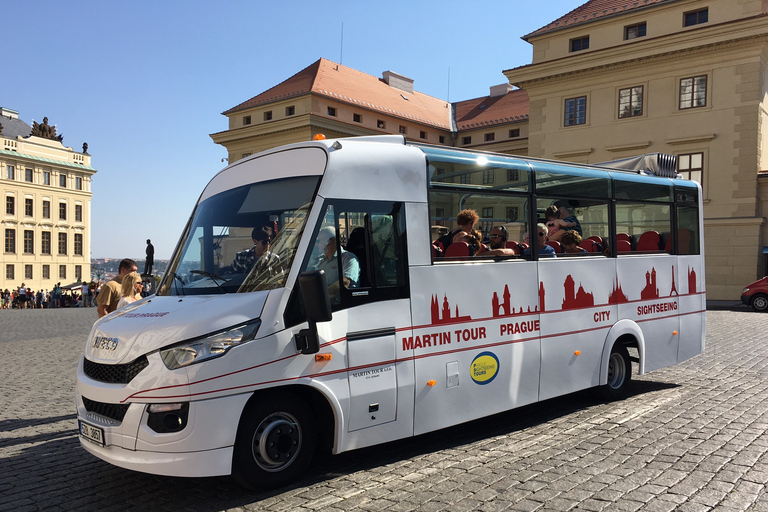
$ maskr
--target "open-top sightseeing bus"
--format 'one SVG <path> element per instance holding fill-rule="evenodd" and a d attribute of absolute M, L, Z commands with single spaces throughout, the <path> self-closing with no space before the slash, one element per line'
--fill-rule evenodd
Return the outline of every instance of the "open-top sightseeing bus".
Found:
<path fill-rule="evenodd" d="M 270 487 L 290 482 L 306 468 L 318 447 L 337 453 L 413 436 L 590 387 L 600 388 L 611 399 L 624 395 L 636 359 L 639 374 L 681 362 L 704 351 L 705 301 L 700 186 L 678 178 L 663 157 L 633 171 L 407 143 L 400 135 L 306 142 L 274 149 L 235 162 L 217 174 L 203 190 L 155 294 L 108 315 L 94 324 L 78 368 L 76 399 L 82 447 L 110 463 L 133 470 L 176 476 L 230 475 L 248 486 Z M 505 225 L 514 254 L 492 257 L 442 253 L 434 248 L 433 227 L 455 229 L 457 213 L 468 208 L 477 212 L 483 232 Z M 562 253 L 546 258 L 520 244 L 527 233 L 535 233 L 545 208 L 556 204 L 577 218 L 589 252 Z M 268 225 L 275 238 L 249 271 L 232 272 L 237 253 L 253 246 L 252 229 Z"/>

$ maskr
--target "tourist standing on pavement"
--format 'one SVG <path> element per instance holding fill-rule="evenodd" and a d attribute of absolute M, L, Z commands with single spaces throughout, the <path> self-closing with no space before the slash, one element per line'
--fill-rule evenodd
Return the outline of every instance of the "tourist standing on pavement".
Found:
<path fill-rule="evenodd" d="M 117 276 L 111 280 L 104 284 L 96 299 L 98 316 L 100 318 L 116 310 L 119 302 L 122 296 L 121 286 L 124 278 L 127 274 L 137 271 L 137 266 L 134 260 L 125 258 L 120 262 Z"/>

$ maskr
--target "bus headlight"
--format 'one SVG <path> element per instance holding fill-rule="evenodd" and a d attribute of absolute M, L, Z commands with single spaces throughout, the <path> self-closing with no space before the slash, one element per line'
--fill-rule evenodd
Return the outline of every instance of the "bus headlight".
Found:
<path fill-rule="evenodd" d="M 166 367 L 171 370 L 223 356 L 231 348 L 251 340 L 255 337 L 261 322 L 257 320 L 225 331 L 218 332 L 199 338 L 181 343 L 162 350 L 159 352 Z"/>

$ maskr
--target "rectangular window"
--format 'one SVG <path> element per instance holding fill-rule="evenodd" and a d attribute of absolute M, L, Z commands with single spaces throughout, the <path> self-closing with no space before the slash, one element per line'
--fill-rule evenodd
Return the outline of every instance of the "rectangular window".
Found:
<path fill-rule="evenodd" d="M 471 136 L 466 136 L 462 138 L 462 144 L 466 145 L 471 144 L 472 139 Z"/>
<path fill-rule="evenodd" d="M 65 233 L 59 233 L 58 236 L 58 254 L 61 255 L 66 255 L 67 253 L 67 234 Z"/>
<path fill-rule="evenodd" d="M 82 256 L 83 254 L 83 235 L 79 233 L 75 233 L 77 234 L 74 234 L 74 254 Z"/>
<path fill-rule="evenodd" d="M 480 224 L 481 230 L 484 234 L 490 232 L 493 227 L 494 211 L 494 207 L 482 207 L 481 214 L 481 218 L 483 219 Z"/>
<path fill-rule="evenodd" d="M 42 231 L 41 234 L 41 254 L 51 255 L 51 231 Z"/>
<path fill-rule="evenodd" d="M 15 237 L 16 233 L 15 229 L 5 229 L 5 245 L 4 249 L 5 253 L 15 253 L 16 251 L 15 243 L 16 239 Z"/>
<path fill-rule="evenodd" d="M 15 271 L 14 266 L 13 264 L 9 264 L 7 265 L 6 266 L 6 279 L 10 280 L 14 280 L 15 278 Z"/>
<path fill-rule="evenodd" d="M 33 266 L 28 264 L 29 265 L 25 265 L 25 279 L 33 279 Z"/>
<path fill-rule="evenodd" d="M 509 138 L 515 138 L 520 136 L 520 129 L 513 129 L 509 130 Z"/>
<path fill-rule="evenodd" d="M 483 172 L 483 184 L 490 184 L 494 183 L 494 179 L 495 169 L 484 169 Z"/>
<path fill-rule="evenodd" d="M 82 266 L 80 265 L 75 265 L 75 281 L 82 281 Z"/>
<path fill-rule="evenodd" d="M 708 8 L 704 8 L 699 10 L 684 13 L 683 25 L 684 27 L 693 26 L 699 24 L 708 23 Z"/>
<path fill-rule="evenodd" d="M 685 78 L 680 80 L 679 101 L 679 108 L 684 109 L 702 107 L 706 106 L 707 75 L 694 76 L 696 77 Z"/>
<path fill-rule="evenodd" d="M 6 199 L 6 215 L 15 215 L 15 198 L 11 196 L 7 196 Z"/>
<path fill-rule="evenodd" d="M 82 205 L 75 205 L 75 221 L 78 222 L 82 222 Z"/>
<path fill-rule="evenodd" d="M 518 206 L 512 206 L 510 207 L 506 207 L 506 217 L 507 221 L 511 221 L 519 219 L 520 216 L 519 213 L 520 210 Z"/>
<path fill-rule="evenodd" d="M 570 40 L 570 52 L 574 52 L 589 49 L 589 36 L 586 36 Z"/>
<path fill-rule="evenodd" d="M 67 175 L 65 174 L 60 174 L 59 177 L 59 181 L 60 187 L 65 188 L 67 187 Z"/>
<path fill-rule="evenodd" d="M 353 114 L 353 121 L 357 123 L 362 123 L 362 116 L 359 114 L 355 114 L 357 113 Z"/>
<path fill-rule="evenodd" d="M 495 140 L 495 133 L 486 133 L 484 136 L 485 143 L 486 142 L 490 142 Z"/>
<path fill-rule="evenodd" d="M 31 198 L 25 198 L 25 216 L 31 217 L 34 216 L 33 199 Z"/>
<path fill-rule="evenodd" d="M 75 189 L 78 190 L 82 190 L 83 188 L 83 182 L 82 177 L 76 177 L 75 180 Z"/>
<path fill-rule="evenodd" d="M 327 107 L 327 115 L 332 117 L 336 117 L 336 108 L 332 107 Z"/>
<path fill-rule="evenodd" d="M 50 206 L 50 201 L 46 200 L 43 201 L 42 217 L 48 219 L 52 218 L 51 217 Z"/>
<path fill-rule="evenodd" d="M 619 90 L 619 118 L 624 118 L 637 116 L 641 116 L 643 113 L 643 86 L 636 86 Z"/>
<path fill-rule="evenodd" d="M 59 278 L 62 279 L 66 279 L 66 265 L 59 265 Z"/>
<path fill-rule="evenodd" d="M 25 170 L 25 181 L 31 183 L 33 182 L 33 169 L 27 168 Z"/>
<path fill-rule="evenodd" d="M 519 170 L 515 169 L 508 169 L 507 172 L 507 181 L 512 182 L 516 182 L 520 180 L 519 174 Z"/>
<path fill-rule="evenodd" d="M 697 153 L 685 154 L 678 155 L 678 173 L 682 175 L 685 179 L 691 180 L 703 185 L 703 155 L 702 151 Z"/>
<path fill-rule="evenodd" d="M 427 132 L 425 131 L 420 131 L 420 138 L 423 139 L 427 139 Z"/>
<path fill-rule="evenodd" d="M 66 220 L 67 216 L 67 207 L 66 203 L 60 203 L 59 208 L 59 219 L 62 220 Z"/>
<path fill-rule="evenodd" d="M 586 123 L 586 96 L 581 96 L 581 97 L 566 99 L 565 102 L 565 110 L 564 125 L 567 126 L 581 125 Z"/>
<path fill-rule="evenodd" d="M 34 254 L 34 230 L 24 230 L 24 242 L 23 240 L 24 248 L 24 254 Z"/>
<path fill-rule="evenodd" d="M 248 116 L 244 116 L 242 122 L 243 126 L 250 125 L 252 121 L 252 119 L 250 115 Z"/>
<path fill-rule="evenodd" d="M 624 27 L 624 39 L 628 40 L 640 37 L 644 37 L 646 34 L 646 22 L 637 24 Z"/>
<path fill-rule="evenodd" d="M 440 135 L 439 138 L 439 142 L 440 144 L 444 144 L 445 142 L 445 137 L 442 135 Z"/>
<path fill-rule="evenodd" d="M 13 180 L 15 179 L 15 171 L 14 166 L 8 165 L 6 167 L 6 179 Z"/>
<path fill-rule="evenodd" d="M 48 264 L 43 264 L 42 267 L 42 279 L 50 279 L 50 265 Z"/>
<path fill-rule="evenodd" d="M 377 128 L 381 129 L 385 129 L 386 127 L 386 122 L 382 120 L 377 120 Z"/>
<path fill-rule="evenodd" d="M 399 128 L 399 133 L 404 135 L 407 134 L 407 127 L 400 125 Z"/>
<path fill-rule="evenodd" d="M 50 171 L 43 171 L 43 184 L 46 185 L 50 185 L 51 183 L 51 175 Z"/>
<path fill-rule="evenodd" d="M 289 106 L 285 108 L 285 115 L 287 116 L 291 116 L 295 115 L 295 106 Z"/>
<path fill-rule="evenodd" d="M 263 113 L 263 119 L 264 121 L 268 121 L 272 120 L 272 111 L 268 111 Z"/>

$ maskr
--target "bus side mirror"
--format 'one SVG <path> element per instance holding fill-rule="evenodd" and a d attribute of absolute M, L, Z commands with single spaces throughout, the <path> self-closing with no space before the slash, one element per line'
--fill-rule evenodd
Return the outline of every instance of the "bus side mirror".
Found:
<path fill-rule="evenodd" d="M 301 273 L 298 278 L 299 289 L 309 325 L 307 329 L 303 329 L 295 335 L 296 348 L 303 354 L 313 354 L 319 352 L 319 340 L 316 323 L 332 320 L 332 312 L 324 270 L 316 270 Z"/>

